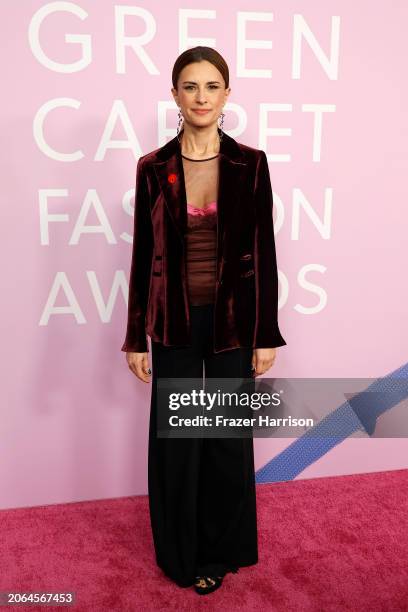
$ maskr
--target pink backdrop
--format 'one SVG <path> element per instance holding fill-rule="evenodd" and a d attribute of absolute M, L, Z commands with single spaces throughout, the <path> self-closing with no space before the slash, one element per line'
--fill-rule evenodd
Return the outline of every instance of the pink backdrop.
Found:
<path fill-rule="evenodd" d="M 176 108 L 170 92 L 172 65 L 180 52 L 199 43 L 217 48 L 230 64 L 231 90 L 224 127 L 232 137 L 268 152 L 275 203 L 278 262 L 281 278 L 280 328 L 288 346 L 278 349 L 277 363 L 268 375 L 283 377 L 383 377 L 406 362 L 407 315 L 406 252 L 403 248 L 407 225 L 407 134 L 406 31 L 408 5 L 404 2 L 280 2 L 256 1 L 187 3 L 147 1 L 13 2 L 1 2 L 2 78 L 2 290 L 3 397 L 1 421 L 0 506 L 4 508 L 147 493 L 147 446 L 150 386 L 137 380 L 130 372 L 120 348 L 125 334 L 127 286 L 130 263 L 135 170 L 137 158 L 175 136 Z M 394 469 L 407 467 L 407 443 L 405 439 L 377 440 L 354 439 L 346 441 L 301 473 L 300 478 Z M 286 440 L 256 440 L 256 468 L 261 467 L 292 441 Z"/>

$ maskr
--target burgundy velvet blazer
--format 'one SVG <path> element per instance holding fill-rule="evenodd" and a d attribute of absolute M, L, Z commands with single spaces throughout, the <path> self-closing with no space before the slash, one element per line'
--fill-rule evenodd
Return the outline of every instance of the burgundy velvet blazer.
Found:
<path fill-rule="evenodd" d="M 272 211 L 273 201 L 269 170 L 265 152 L 240 143 L 224 132 L 220 145 L 217 209 L 217 245 L 213 348 L 215 353 L 241 347 L 268 348 L 286 345 L 278 326 L 278 280 Z M 148 352 L 147 336 L 168 346 L 189 346 L 191 339 L 189 304 L 186 281 L 186 261 L 185 236 L 187 225 L 187 203 L 180 142 L 176 136 L 161 147 L 139 158 L 136 175 L 134 230 L 129 286 L 127 332 L 121 351 Z"/>

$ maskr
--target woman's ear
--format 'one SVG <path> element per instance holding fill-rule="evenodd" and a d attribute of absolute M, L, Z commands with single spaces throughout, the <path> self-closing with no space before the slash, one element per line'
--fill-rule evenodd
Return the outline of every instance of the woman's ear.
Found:
<path fill-rule="evenodd" d="M 173 98 L 178 107 L 179 107 L 178 96 L 177 90 L 173 87 L 172 89 L 171 87 L 171 92 L 173 96 Z"/>

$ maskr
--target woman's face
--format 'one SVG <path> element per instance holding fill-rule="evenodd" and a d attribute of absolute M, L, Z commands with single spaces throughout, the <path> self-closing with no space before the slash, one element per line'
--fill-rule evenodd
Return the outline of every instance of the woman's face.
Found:
<path fill-rule="evenodd" d="M 185 124 L 189 124 L 195 127 L 208 127 L 209 125 L 216 124 L 221 112 L 230 92 L 230 88 L 226 89 L 224 80 L 221 74 L 215 66 L 206 60 L 198 62 L 194 62 L 184 67 L 179 76 L 178 83 L 178 89 L 171 88 L 172 94 L 183 115 Z M 208 112 L 197 112 L 197 110 L 206 111 Z"/>

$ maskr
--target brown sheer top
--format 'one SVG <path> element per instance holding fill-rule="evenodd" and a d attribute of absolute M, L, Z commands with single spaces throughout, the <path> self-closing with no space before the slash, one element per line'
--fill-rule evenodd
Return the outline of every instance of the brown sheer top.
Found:
<path fill-rule="evenodd" d="M 186 261 L 189 299 L 192 305 L 201 305 L 214 303 L 215 295 L 216 266 L 217 212 L 218 177 L 218 169 L 219 155 L 203 160 L 192 160 L 182 157 L 185 180 L 187 199 Z"/>

